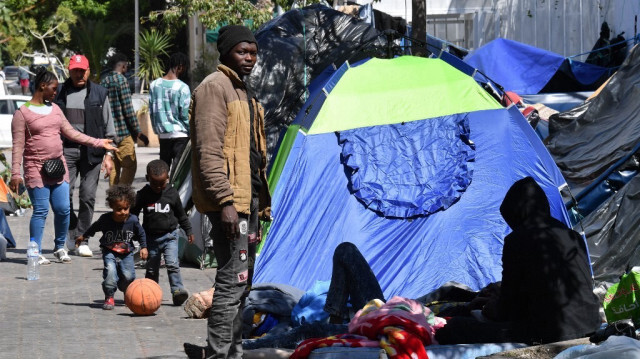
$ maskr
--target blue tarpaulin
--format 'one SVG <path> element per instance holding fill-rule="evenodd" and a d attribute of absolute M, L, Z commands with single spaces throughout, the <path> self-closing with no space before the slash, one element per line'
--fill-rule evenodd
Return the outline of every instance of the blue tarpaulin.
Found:
<path fill-rule="evenodd" d="M 608 73 L 608 69 L 594 65 L 571 60 L 552 52 L 514 41 L 501 38 L 498 38 L 479 48 L 464 59 L 466 63 L 477 69 L 499 84 L 503 86 L 505 91 L 511 91 L 521 94 L 537 94 L 541 92 L 566 92 L 594 90 L 600 85 Z M 567 87 L 562 91 L 545 91 L 545 88 L 557 89 L 559 85 Z M 563 84 L 549 84 L 555 77 L 562 80 Z"/>

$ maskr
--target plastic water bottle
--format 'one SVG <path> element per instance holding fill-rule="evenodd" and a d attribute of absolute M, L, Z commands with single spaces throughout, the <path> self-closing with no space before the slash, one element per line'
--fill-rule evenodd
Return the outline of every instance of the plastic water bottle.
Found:
<path fill-rule="evenodd" d="M 27 266 L 27 280 L 39 280 L 39 249 L 37 244 L 33 238 L 32 238 L 28 246 L 27 251 L 27 257 L 28 261 Z"/>

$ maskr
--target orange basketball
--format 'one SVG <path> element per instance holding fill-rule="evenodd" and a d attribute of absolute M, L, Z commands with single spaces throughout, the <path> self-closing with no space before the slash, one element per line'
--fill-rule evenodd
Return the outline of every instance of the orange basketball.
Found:
<path fill-rule="evenodd" d="M 134 280 L 128 287 L 125 293 L 125 304 L 132 312 L 138 315 L 151 315 L 161 306 L 162 298 L 162 289 L 156 282 L 150 279 L 145 278 Z"/>

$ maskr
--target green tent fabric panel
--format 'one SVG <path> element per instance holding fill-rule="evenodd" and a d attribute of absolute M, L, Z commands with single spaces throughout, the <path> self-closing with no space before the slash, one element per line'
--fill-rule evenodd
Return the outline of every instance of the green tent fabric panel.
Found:
<path fill-rule="evenodd" d="M 219 32 L 218 32 L 221 27 L 222 26 L 218 26 L 214 29 L 209 29 L 205 30 L 206 42 L 209 43 L 216 43 L 219 35 Z"/>
<path fill-rule="evenodd" d="M 268 180 L 268 184 L 271 195 L 276 187 L 282 171 L 289 155 L 292 146 L 294 142 L 299 130 L 301 129 L 301 125 L 290 125 L 287 129 L 280 145 L 272 166 L 269 173 Z"/>
<path fill-rule="evenodd" d="M 405 56 L 392 59 L 372 59 L 362 65 L 349 69 L 330 92 L 308 133 L 318 134 L 364 127 L 413 121 L 459 113 L 490 109 L 498 109 L 502 106 L 484 90 L 470 77 L 439 59 L 424 58 L 409 56 Z M 389 66 L 387 62 L 393 62 L 394 66 Z M 416 103 L 425 105 L 415 107 Z"/>
<path fill-rule="evenodd" d="M 224 22 L 222 24 L 218 26 L 214 29 L 211 29 L 205 30 L 206 42 L 209 43 L 216 43 L 218 38 L 219 34 L 218 32 L 221 27 L 227 24 L 228 23 Z M 249 28 L 253 28 L 253 23 L 254 23 L 252 19 L 246 19 L 244 20 L 243 21 L 243 25 L 249 27 Z"/>

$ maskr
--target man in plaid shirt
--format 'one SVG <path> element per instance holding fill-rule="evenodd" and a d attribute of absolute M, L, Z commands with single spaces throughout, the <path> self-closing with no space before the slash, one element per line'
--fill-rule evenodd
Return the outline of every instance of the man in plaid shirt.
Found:
<path fill-rule="evenodd" d="M 127 72 L 128 62 L 127 57 L 121 53 L 116 53 L 109 60 L 112 70 L 102 78 L 101 85 L 107 88 L 118 142 L 118 150 L 113 158 L 114 166 L 110 176 L 110 185 L 119 184 L 131 184 L 134 180 L 137 164 L 135 149 L 135 143 L 138 138 L 148 146 L 148 138 L 141 131 L 133 106 L 131 98 L 131 93 L 128 82 L 123 74 Z"/>

